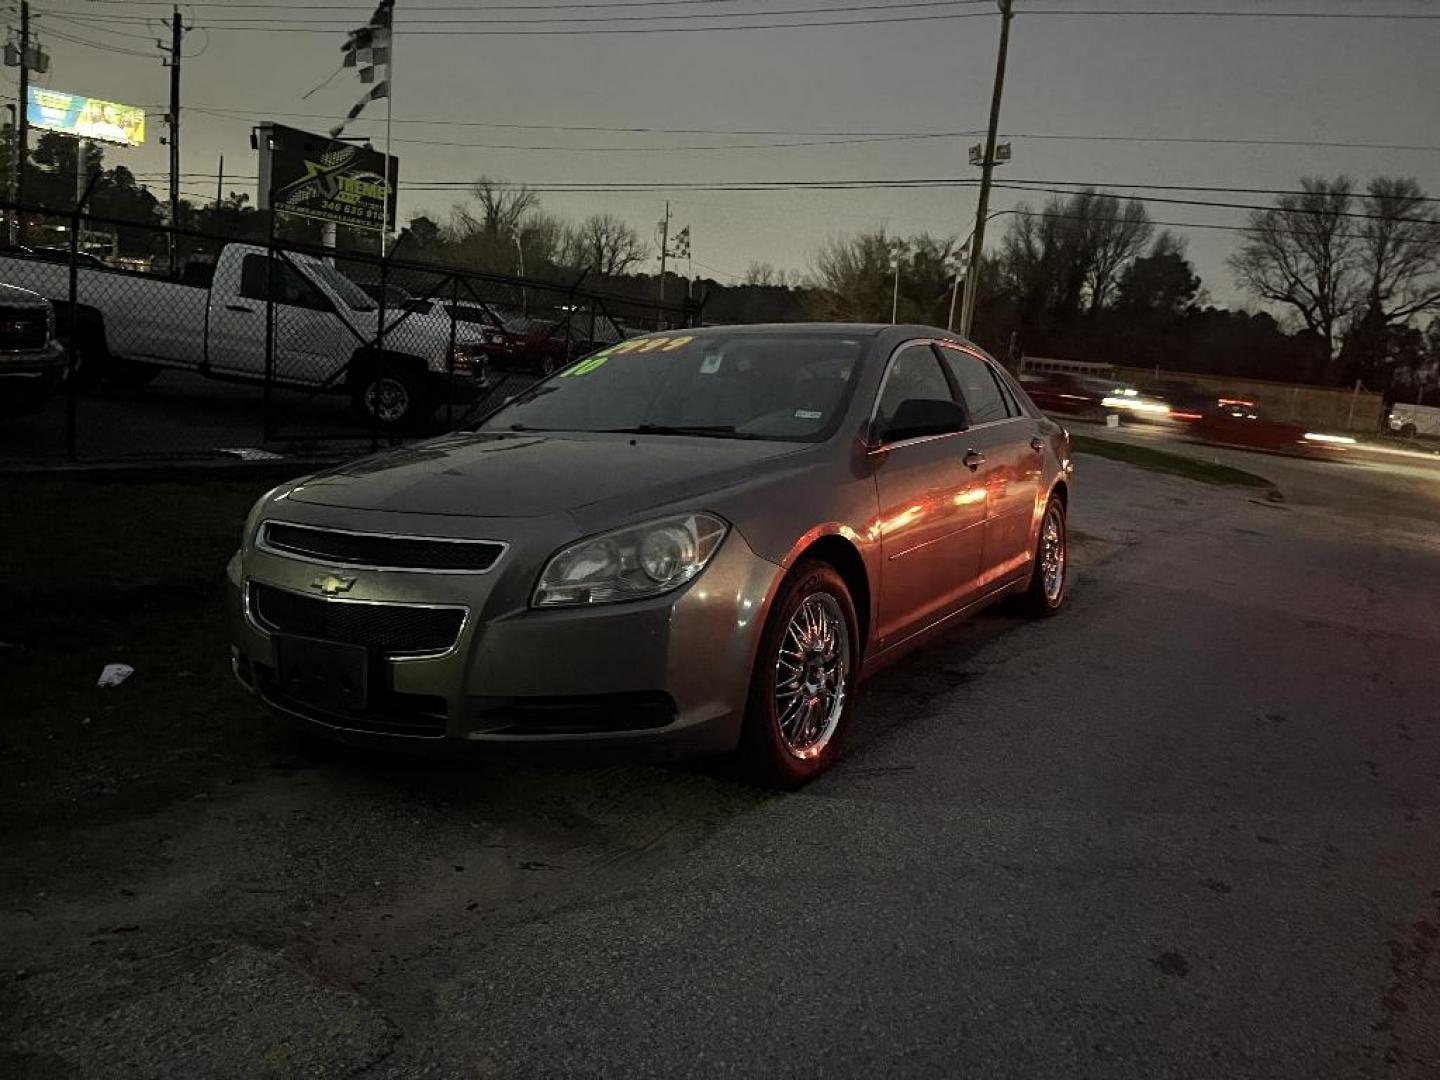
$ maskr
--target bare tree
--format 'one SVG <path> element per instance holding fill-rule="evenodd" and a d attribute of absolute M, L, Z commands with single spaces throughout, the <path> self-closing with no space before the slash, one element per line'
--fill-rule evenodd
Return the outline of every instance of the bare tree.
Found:
<path fill-rule="evenodd" d="M 627 222 L 611 214 L 598 214 L 589 217 L 569 231 L 565 239 L 565 261 L 605 276 L 618 276 L 626 273 L 645 259 L 646 249 L 636 229 Z"/>
<path fill-rule="evenodd" d="M 1414 179 L 1378 178 L 1370 183 L 1361 205 L 1369 217 L 1360 223 L 1359 271 L 1363 278 L 1365 307 L 1385 324 L 1398 324 L 1426 311 L 1440 308 L 1440 218 Z"/>
<path fill-rule="evenodd" d="M 749 264 L 742 279 L 744 285 L 767 287 L 784 284 L 784 272 L 776 270 L 773 264 L 755 261 Z"/>
<path fill-rule="evenodd" d="M 1051 198 L 1039 213 L 1021 205 L 1001 245 L 998 262 L 1003 287 L 1030 313 L 1044 312 L 1065 321 L 1086 306 L 1092 312 L 1110 302 L 1122 270 L 1141 254 L 1154 228 L 1142 201 L 1123 202 L 1115 196 L 1086 189 L 1067 198 Z"/>
<path fill-rule="evenodd" d="M 813 272 L 818 290 L 816 315 L 826 319 L 868 321 L 888 321 L 891 309 L 890 261 L 896 249 L 896 242 L 882 229 L 846 238 L 832 238 L 814 255 Z"/>
<path fill-rule="evenodd" d="M 1278 196 L 1275 208 L 1252 212 L 1242 248 L 1228 262 L 1240 285 L 1260 299 L 1288 307 L 1295 312 L 1306 327 L 1323 338 L 1330 357 L 1336 356 L 1337 330 L 1356 305 L 1362 291 L 1353 221 L 1348 216 L 1353 210 L 1352 181 L 1344 176 L 1331 181 L 1310 176 L 1302 180 L 1303 194 Z"/>
<path fill-rule="evenodd" d="M 522 185 L 511 186 L 482 175 L 472 185 L 471 193 L 480 211 L 475 217 L 481 233 L 488 238 L 499 238 L 515 236 L 524 217 L 538 209 L 540 201 L 537 193 Z"/>
<path fill-rule="evenodd" d="M 1087 190 L 1071 198 L 1066 211 L 1077 220 L 1082 240 L 1080 259 L 1083 268 L 1082 275 L 1089 298 L 1089 310 L 1094 313 L 1109 302 L 1122 269 L 1141 254 L 1154 229 L 1143 201 L 1131 199 L 1124 203 L 1116 196 Z"/>
<path fill-rule="evenodd" d="M 952 259 L 956 246 L 953 239 L 942 239 L 923 234 L 904 240 L 890 237 L 883 229 L 846 238 L 830 240 L 814 257 L 813 278 L 818 294 L 813 303 L 817 317 L 850 321 L 888 322 L 895 307 L 900 322 L 943 323 L 953 281 Z M 896 280 L 892 260 L 899 260 L 898 305 L 895 293 Z"/>

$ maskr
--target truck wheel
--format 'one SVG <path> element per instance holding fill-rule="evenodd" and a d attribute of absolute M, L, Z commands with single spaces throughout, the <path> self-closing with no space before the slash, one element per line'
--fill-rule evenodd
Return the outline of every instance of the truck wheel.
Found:
<path fill-rule="evenodd" d="M 1409 439 L 1415 437 L 1417 432 L 1416 425 L 1411 422 L 1407 422 L 1402 425 L 1399 432 L 1402 437 Z"/>
<path fill-rule="evenodd" d="M 407 426 L 423 418 L 426 410 L 423 405 L 423 387 L 415 372 L 388 365 L 378 365 L 367 370 L 357 382 L 354 397 L 355 409 L 366 423 L 378 423 L 380 427 L 394 428 Z"/>
<path fill-rule="evenodd" d="M 68 351 L 66 369 L 75 386 L 82 390 L 90 390 L 99 385 L 103 376 L 107 358 L 103 349 L 97 347 L 94 342 L 81 337 L 74 345 L 74 367 L 72 373 L 69 364 Z"/>

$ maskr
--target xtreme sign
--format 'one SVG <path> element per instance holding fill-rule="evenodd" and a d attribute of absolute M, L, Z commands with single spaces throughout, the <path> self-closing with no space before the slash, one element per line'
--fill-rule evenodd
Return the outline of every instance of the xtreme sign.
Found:
<path fill-rule="evenodd" d="M 278 212 L 381 232 L 388 221 L 393 222 L 398 160 L 390 157 L 387 177 L 385 156 L 376 150 L 269 123 L 258 128 L 255 139 L 260 153 L 259 187 L 264 205 Z"/>

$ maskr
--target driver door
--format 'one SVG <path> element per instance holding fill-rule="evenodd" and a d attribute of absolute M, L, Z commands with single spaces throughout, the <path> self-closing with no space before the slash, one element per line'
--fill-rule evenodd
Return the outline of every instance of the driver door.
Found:
<path fill-rule="evenodd" d="M 354 339 L 344 327 L 333 306 L 318 287 L 281 256 L 272 260 L 262 252 L 243 256 L 236 291 L 227 297 L 212 294 L 208 345 L 211 370 L 262 377 L 266 372 L 268 298 L 274 293 L 273 378 L 279 383 L 320 383 L 336 369 L 337 351 L 353 352 Z"/>
<path fill-rule="evenodd" d="M 976 592 L 983 552 L 986 516 L 986 476 L 966 464 L 967 445 L 965 432 L 890 441 L 884 432 L 901 402 L 910 399 L 956 401 L 953 389 L 933 348 L 926 342 L 902 346 L 892 357 L 877 400 L 874 422 L 879 444 L 871 451 L 879 508 L 878 528 L 884 561 L 880 586 L 877 629 L 882 647 L 899 642 L 963 606 Z"/>

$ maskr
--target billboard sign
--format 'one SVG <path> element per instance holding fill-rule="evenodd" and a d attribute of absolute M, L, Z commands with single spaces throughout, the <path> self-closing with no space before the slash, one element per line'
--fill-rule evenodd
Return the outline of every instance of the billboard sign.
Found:
<path fill-rule="evenodd" d="M 275 124 L 264 124 L 257 129 L 256 142 L 259 153 L 259 189 L 262 208 L 371 231 L 383 231 L 387 218 L 393 224 L 399 159 L 390 157 L 387 171 L 385 155 L 370 148 Z"/>
<path fill-rule="evenodd" d="M 69 135 L 78 138 L 133 147 L 143 146 L 145 138 L 145 110 L 141 107 L 122 104 L 38 87 L 30 84 L 27 95 L 27 121 L 30 127 Z"/>

